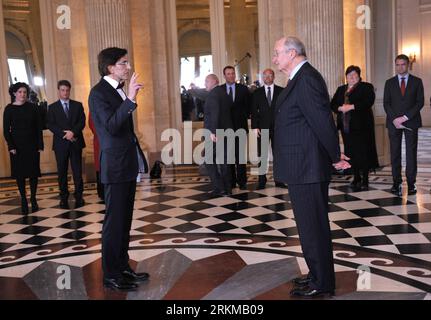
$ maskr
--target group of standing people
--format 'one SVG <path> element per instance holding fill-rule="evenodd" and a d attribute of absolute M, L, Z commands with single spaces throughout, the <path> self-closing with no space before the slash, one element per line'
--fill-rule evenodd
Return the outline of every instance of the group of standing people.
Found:
<path fill-rule="evenodd" d="M 53 134 L 53 141 L 52 148 L 56 159 L 60 202 L 58 206 L 62 209 L 69 209 L 68 169 L 70 164 L 72 171 L 74 186 L 74 197 L 75 201 L 74 208 L 79 208 L 85 205 L 83 195 L 84 187 L 82 173 L 82 151 L 86 146 L 83 133 L 86 123 L 84 108 L 81 102 L 70 99 L 72 84 L 67 80 L 60 80 L 57 85 L 59 99 L 55 102 L 48 106 L 48 111 L 45 118 L 40 112 L 36 106 L 28 100 L 30 89 L 26 83 L 19 82 L 12 85 L 9 90 L 12 102 L 5 108 L 3 120 L 4 135 L 10 155 L 11 171 L 11 176 L 16 179 L 21 198 L 21 209 L 23 214 L 29 214 L 29 209 L 26 191 L 26 179 L 29 179 L 31 193 L 30 200 L 32 214 L 40 209 L 36 198 L 37 192 L 38 180 L 41 175 L 40 164 L 40 153 L 44 150 L 43 129 L 49 129 Z M 98 135 L 94 132 L 95 163 L 99 198 L 103 199 L 103 187 L 100 182 L 98 160 Z M 92 128 L 92 122 L 89 118 L 90 128 Z"/>
<path fill-rule="evenodd" d="M 369 172 L 379 167 L 375 137 L 373 107 L 375 100 L 375 90 L 372 84 L 362 81 L 360 68 L 352 65 L 346 69 L 346 84 L 339 87 L 331 100 L 323 76 L 308 62 L 304 44 L 295 36 L 279 39 L 275 46 L 273 62 L 288 78 L 287 87 L 280 88 L 273 85 L 274 72 L 270 69 L 264 71 L 263 76 L 265 85 L 254 93 L 251 110 L 252 127 L 259 136 L 262 129 L 269 129 L 274 158 L 274 179 L 287 186 L 304 256 L 310 274 L 293 280 L 295 288 L 290 292 L 292 296 L 313 297 L 335 293 L 335 279 L 331 233 L 328 216 L 329 186 L 333 170 L 345 170 L 352 169 L 354 178 L 350 186 L 356 191 L 369 191 Z M 424 104 L 422 80 L 409 74 L 409 58 L 403 54 L 395 59 L 397 75 L 385 82 L 384 107 L 387 114 L 387 126 L 390 138 L 393 181 L 392 193 L 401 194 L 401 142 L 403 134 L 406 138 L 408 195 L 416 194 L 417 155 L 418 129 L 421 125 L 420 111 Z M 239 112 L 232 103 L 229 85 L 218 86 L 218 78 L 212 74 L 206 78 L 206 88 L 209 92 L 204 109 L 205 128 L 211 130 L 211 140 L 215 145 L 219 142 L 217 129 L 229 129 L 233 127 L 232 115 Z M 208 164 L 214 195 L 230 195 L 228 169 L 224 158 L 219 160 L 214 152 L 214 164 Z M 344 154 L 340 149 L 338 129 L 340 129 L 344 145 Z M 259 176 L 259 189 L 265 186 L 266 180 L 264 176 Z M 337 116 L 336 127 L 332 114 Z"/>
<path fill-rule="evenodd" d="M 216 74 L 208 75 L 205 82 L 208 93 L 204 109 L 204 125 L 211 133 L 211 142 L 216 146 L 221 142 L 217 129 L 248 130 L 248 118 L 252 118 L 252 127 L 259 137 L 262 130 L 269 129 L 274 158 L 274 176 L 278 186 L 287 186 L 304 256 L 310 273 L 306 277 L 294 279 L 295 289 L 290 293 L 295 296 L 310 297 L 335 293 L 335 279 L 331 234 L 328 217 L 329 187 L 333 170 L 345 170 L 353 167 L 354 177 L 352 186 L 361 190 L 368 190 L 368 172 L 378 167 L 372 108 L 375 99 L 374 86 L 361 80 L 361 70 L 353 65 L 346 70 L 347 84 L 339 87 L 331 102 L 323 76 L 308 62 L 304 44 L 294 36 L 278 40 L 274 49 L 273 63 L 289 78 L 285 89 L 274 85 L 274 70 L 264 70 L 263 77 L 265 85 L 251 95 L 246 87 L 235 82 L 235 69 L 229 66 L 224 69 L 225 84 L 220 86 Z M 143 85 L 137 81 L 138 75 L 131 76 L 127 50 L 118 48 L 107 48 L 99 53 L 98 63 L 101 80 L 91 91 L 89 99 L 90 125 L 98 140 L 97 162 L 106 206 L 102 237 L 102 252 L 103 282 L 106 287 L 122 290 L 133 290 L 150 276 L 146 273 L 137 273 L 130 267 L 128 252 L 137 178 L 140 172 L 148 172 L 148 166 L 134 131 L 133 114 L 137 107 L 136 98 Z M 407 175 L 409 194 L 414 194 L 417 168 L 417 133 L 421 124 L 420 111 L 424 104 L 422 81 L 408 73 L 409 58 L 403 55 L 396 58 L 397 76 L 387 81 L 385 88 L 384 106 L 387 114 L 387 123 L 390 139 L 394 184 L 392 190 L 399 193 L 401 186 L 401 140 L 404 132 L 407 144 Z M 44 149 L 42 132 L 43 124 L 36 108 L 28 102 L 29 87 L 18 82 L 10 87 L 12 102 L 4 111 L 4 134 L 11 157 L 12 175 L 16 179 L 21 193 L 23 212 L 29 212 L 25 192 L 25 179 L 30 178 L 32 211 L 39 210 L 36 199 L 37 181 L 40 176 L 40 152 Z M 76 206 L 83 205 L 82 190 L 82 149 L 86 146 L 81 132 L 85 126 L 85 116 L 82 104 L 69 99 L 71 86 L 68 81 L 59 81 L 58 86 L 60 100 L 48 107 L 47 126 L 54 134 L 53 148 L 56 154 L 60 191 L 60 206 L 68 208 L 67 167 L 70 159 L 74 177 Z M 215 196 L 230 195 L 235 187 L 245 190 L 247 186 L 246 164 L 242 163 L 240 140 L 236 138 L 233 144 L 223 144 L 235 154 L 235 165 L 228 166 L 225 158 L 220 160 L 215 146 L 212 156 L 216 161 L 208 166 Z M 337 129 L 333 117 L 333 112 L 337 114 L 337 125 L 342 134 L 346 153 L 341 153 Z M 266 176 L 259 176 L 259 188 L 265 188 Z M 123 89 L 125 82 L 130 78 L 127 95 Z"/>

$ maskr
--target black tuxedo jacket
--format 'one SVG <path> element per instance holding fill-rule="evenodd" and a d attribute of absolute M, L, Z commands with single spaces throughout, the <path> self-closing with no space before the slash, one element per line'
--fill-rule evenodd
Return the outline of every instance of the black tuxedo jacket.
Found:
<path fill-rule="evenodd" d="M 72 100 L 69 101 L 69 118 L 67 117 L 60 100 L 59 100 L 48 107 L 47 120 L 47 128 L 54 134 L 53 139 L 53 151 L 66 151 L 71 147 L 80 149 L 85 148 L 85 143 L 82 131 L 85 127 L 86 119 L 82 103 Z M 63 138 L 65 134 L 63 130 L 69 130 L 73 132 L 76 140 L 75 142 L 71 142 Z"/>
<path fill-rule="evenodd" d="M 223 90 L 221 87 L 215 87 L 208 95 L 206 98 L 204 108 L 204 128 L 210 130 L 212 134 L 216 134 L 216 129 L 233 129 L 233 125 L 231 113 L 231 105 L 229 104 L 230 98 Z"/>
<path fill-rule="evenodd" d="M 420 112 L 424 105 L 424 87 L 421 79 L 409 74 L 406 90 L 404 97 L 402 96 L 398 76 L 396 76 L 388 80 L 385 85 L 384 96 L 384 106 L 387 116 L 387 128 L 396 130 L 392 122 L 397 118 L 405 115 L 410 119 L 403 125 L 412 129 L 417 129 L 423 126 Z"/>
<path fill-rule="evenodd" d="M 264 86 L 258 89 L 253 93 L 252 98 L 251 121 L 251 125 L 252 129 L 269 129 L 273 132 L 274 124 L 274 120 L 275 110 L 277 99 L 281 92 L 282 92 L 283 88 L 275 85 L 271 106 L 269 106 L 267 98 L 267 93 Z"/>
<path fill-rule="evenodd" d="M 100 165 L 101 183 L 106 184 L 123 183 L 132 181 L 136 179 L 139 171 L 139 157 L 143 160 L 144 171 L 148 173 L 148 165 L 141 149 L 137 138 L 134 132 L 132 113 L 136 109 L 137 105 L 129 99 L 123 100 L 120 94 L 106 80 L 103 79 L 91 90 L 89 98 L 89 104 L 91 116 L 95 126 L 100 145 Z"/>
<path fill-rule="evenodd" d="M 332 164 L 340 161 L 340 152 L 338 136 L 331 110 L 327 87 L 322 75 L 307 62 L 303 65 L 278 98 L 276 106 L 274 146 L 274 174 L 276 180 L 290 185 L 329 182 L 331 178 Z"/>
<path fill-rule="evenodd" d="M 251 96 L 248 88 L 241 84 L 236 84 L 235 89 L 235 100 L 236 101 L 232 102 L 227 92 L 227 88 L 226 84 L 220 86 L 223 92 L 228 98 L 228 100 L 224 100 L 228 107 L 230 107 L 231 111 L 233 127 L 234 130 L 243 129 L 248 132 L 248 119 L 250 115 L 251 105 Z"/>

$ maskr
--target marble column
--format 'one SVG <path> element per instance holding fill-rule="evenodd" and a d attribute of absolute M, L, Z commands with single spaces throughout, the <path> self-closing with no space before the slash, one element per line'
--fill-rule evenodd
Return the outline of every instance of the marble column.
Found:
<path fill-rule="evenodd" d="M 10 98 L 8 92 L 8 80 L 7 76 L 8 72 L 7 61 L 7 56 L 4 25 L 3 8 L 4 7 L 0 6 L 0 129 L 1 129 L 0 133 L 2 136 L 3 130 L 3 114 L 5 106 L 10 102 Z M 10 170 L 9 155 L 6 144 L 3 139 L 1 139 L 0 148 L 0 177 L 10 176 Z"/>
<path fill-rule="evenodd" d="M 344 43 L 343 20 L 343 0 L 298 0 L 296 4 L 297 8 L 297 33 L 299 37 L 304 43 L 306 47 L 308 57 L 312 65 L 320 71 L 327 83 L 330 95 L 334 94 L 337 87 L 344 82 Z"/>
<path fill-rule="evenodd" d="M 358 14 L 357 9 L 362 6 L 366 5 L 366 0 L 343 0 L 344 8 L 344 34 L 345 56 L 345 68 L 351 65 L 356 65 L 360 67 L 362 71 L 361 77 L 365 81 L 370 80 L 368 79 L 367 60 L 367 30 L 365 29 L 357 28 L 358 20 L 363 13 Z"/>
<path fill-rule="evenodd" d="M 131 61 L 132 48 L 129 4 L 127 0 L 92 0 L 90 1 L 85 1 L 85 7 L 87 22 L 89 56 L 90 62 L 91 84 L 94 85 L 100 80 L 98 69 L 97 57 L 100 51 L 106 48 L 115 46 L 128 49 L 129 53 L 129 60 Z"/>
<path fill-rule="evenodd" d="M 130 21 L 130 10 L 128 0 L 92 0 L 90 1 L 85 1 L 85 9 L 87 29 L 88 49 L 90 76 L 90 82 L 92 87 L 99 82 L 101 77 L 98 68 L 98 54 L 104 49 L 110 47 L 116 47 L 128 49 L 128 59 L 133 66 L 133 58 L 132 37 Z M 85 165 L 85 169 L 87 180 L 93 180 L 94 167 L 93 159 L 94 151 L 91 143 L 87 150 L 87 156 Z"/>

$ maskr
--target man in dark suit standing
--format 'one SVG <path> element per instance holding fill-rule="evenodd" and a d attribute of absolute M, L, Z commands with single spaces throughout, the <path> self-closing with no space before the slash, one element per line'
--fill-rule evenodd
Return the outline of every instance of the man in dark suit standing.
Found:
<path fill-rule="evenodd" d="M 205 150 L 211 153 L 209 156 L 206 155 L 206 167 L 212 183 L 213 189 L 211 193 L 213 197 L 228 196 L 232 194 L 231 170 L 227 160 L 229 147 L 225 138 L 218 134 L 217 130 L 223 130 L 232 129 L 232 125 L 231 111 L 229 103 L 230 98 L 225 93 L 222 88 L 218 86 L 219 80 L 216 75 L 211 74 L 206 77 L 205 85 L 206 89 L 209 93 L 205 99 L 204 112 L 204 128 L 209 130 L 211 146 L 207 146 Z M 223 154 L 217 152 L 217 146 L 221 143 L 225 143 L 222 145 L 223 149 Z"/>
<path fill-rule="evenodd" d="M 268 130 L 272 148 L 274 150 L 274 111 L 277 99 L 283 88 L 274 84 L 275 74 L 272 69 L 266 69 L 262 74 L 264 85 L 253 93 L 252 98 L 251 123 L 252 128 L 258 137 L 258 156 L 262 157 L 262 147 L 261 134 L 262 130 Z M 264 189 L 267 182 L 266 174 L 259 175 L 258 189 Z M 276 182 L 276 187 L 284 187 L 284 184 Z"/>
<path fill-rule="evenodd" d="M 60 191 L 60 207 L 63 209 L 69 209 L 68 199 L 69 195 L 68 186 L 68 168 L 70 160 L 75 188 L 74 198 L 75 196 L 75 209 L 84 205 L 83 194 L 82 161 L 82 151 L 85 147 L 85 143 L 82 132 L 85 126 L 86 119 L 82 103 L 70 99 L 71 83 L 65 79 L 58 82 L 59 100 L 48 107 L 47 120 L 47 127 L 53 134 L 53 148 L 56 158 L 58 174 L 58 180 Z"/>
<path fill-rule="evenodd" d="M 129 78 L 130 66 L 127 54 L 127 50 L 118 48 L 108 48 L 100 52 L 98 59 L 99 71 L 102 77 L 99 83 L 90 91 L 89 101 L 90 113 L 95 126 L 100 145 L 100 167 L 101 181 L 104 187 L 106 209 L 102 235 L 102 261 L 105 287 L 123 290 L 135 289 L 138 282 L 145 281 L 150 277 L 147 273 L 137 273 L 130 268 L 128 253 L 137 179 L 139 172 L 148 172 L 148 166 L 134 131 L 133 118 L 133 112 L 137 108 L 136 97 L 143 85 L 137 82 L 138 75 L 132 74 L 127 96 L 123 90 L 124 82 Z"/>
<path fill-rule="evenodd" d="M 384 106 L 387 116 L 387 121 L 386 125 L 388 130 L 390 142 L 393 183 L 392 192 L 398 195 L 402 194 L 401 152 L 402 146 L 402 138 L 404 132 L 406 143 L 406 173 L 408 188 L 408 195 L 413 195 L 417 193 L 416 185 L 417 165 L 418 129 L 423 126 L 420 112 L 424 105 L 424 87 L 421 79 L 409 74 L 410 60 L 406 55 L 398 55 L 395 61 L 397 75 L 386 82 L 384 93 Z"/>
<path fill-rule="evenodd" d="M 221 86 L 224 92 L 229 98 L 226 102 L 229 104 L 231 112 L 234 132 L 235 131 L 242 129 L 248 134 L 248 119 L 250 115 L 251 103 L 251 96 L 247 87 L 241 84 L 236 83 L 236 77 L 235 68 L 231 66 L 226 66 L 223 71 L 226 82 L 225 84 Z M 235 165 L 231 165 L 232 171 L 232 188 L 235 188 L 237 184 L 241 190 L 246 190 L 247 186 L 247 167 L 246 163 L 241 163 L 240 158 L 247 159 L 244 154 L 245 152 L 245 146 L 241 145 L 238 136 L 235 140 Z"/>
<path fill-rule="evenodd" d="M 281 38 L 276 44 L 273 62 L 289 79 L 288 84 L 278 98 L 276 106 L 274 141 L 275 146 L 274 173 L 277 180 L 287 184 L 301 243 L 303 254 L 310 272 L 306 278 L 298 278 L 293 281 L 298 287 L 291 291 L 291 295 L 305 297 L 313 297 L 325 294 L 333 294 L 335 287 L 335 278 L 331 234 L 328 216 L 328 198 L 329 184 L 333 167 L 338 170 L 350 168 L 345 158 L 340 152 L 337 130 L 331 113 L 329 96 L 326 84 L 321 74 L 308 63 L 305 48 L 302 42 L 294 37 Z"/>

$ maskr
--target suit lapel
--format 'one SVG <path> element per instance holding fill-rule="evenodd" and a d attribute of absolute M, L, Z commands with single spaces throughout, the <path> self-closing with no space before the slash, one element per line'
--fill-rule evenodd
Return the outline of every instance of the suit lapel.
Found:
<path fill-rule="evenodd" d="M 122 103 L 123 101 L 123 99 L 117 90 L 112 87 L 106 80 L 102 78 L 101 82 L 102 84 L 108 92 L 110 92 L 113 98 L 121 101 Z"/>
<path fill-rule="evenodd" d="M 299 74 L 297 74 L 294 78 L 293 80 L 289 81 L 288 85 L 280 94 L 277 100 L 276 109 L 278 110 L 287 98 L 293 89 L 297 81 Z"/>

